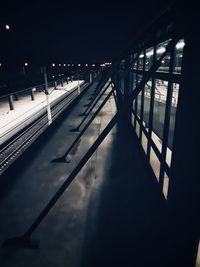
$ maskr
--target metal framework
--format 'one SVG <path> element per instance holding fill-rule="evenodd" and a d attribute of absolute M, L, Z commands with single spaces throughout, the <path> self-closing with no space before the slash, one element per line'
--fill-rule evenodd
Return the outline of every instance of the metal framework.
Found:
<path fill-rule="evenodd" d="M 194 156 L 195 152 L 199 155 L 196 136 L 199 116 L 198 103 L 200 98 L 196 96 L 198 85 L 197 61 L 194 60 L 198 47 L 199 42 L 195 41 L 196 32 L 191 30 L 197 23 L 190 14 L 189 27 L 184 27 L 184 20 L 189 13 L 183 14 L 180 20 L 173 18 L 180 6 L 175 5 L 164 14 L 143 33 L 131 49 L 128 54 L 113 64 L 113 68 L 110 74 L 112 89 L 98 107 L 64 155 L 55 161 L 66 162 L 67 157 L 71 150 L 77 143 L 113 93 L 117 107 L 117 113 L 93 144 L 59 189 L 26 232 L 22 236 L 4 241 L 4 246 L 13 246 L 38 247 L 38 242 L 33 243 L 30 238 L 32 234 L 79 172 L 117 122 L 118 119 L 125 118 L 129 126 L 136 131 L 138 138 L 142 145 L 148 161 L 152 167 L 161 190 L 164 193 L 169 210 L 169 238 L 172 243 L 172 250 L 176 251 L 176 255 L 172 254 L 171 261 L 168 266 L 194 267 L 198 248 L 200 233 L 199 229 L 200 219 L 198 209 L 200 198 L 199 190 L 200 186 L 199 177 L 197 180 L 198 162 Z M 108 81 L 108 76 L 97 89 L 86 110 L 82 115 L 86 116 L 78 127 L 78 131 L 108 89 L 103 87 Z M 169 183 L 168 193 L 164 191 L 166 178 Z M 190 132 L 184 122 L 191 123 Z M 159 164 L 154 168 L 152 157 Z M 171 150 L 170 163 L 167 157 Z M 195 65 L 195 69 L 190 70 Z M 189 133 L 191 137 L 187 138 Z"/>

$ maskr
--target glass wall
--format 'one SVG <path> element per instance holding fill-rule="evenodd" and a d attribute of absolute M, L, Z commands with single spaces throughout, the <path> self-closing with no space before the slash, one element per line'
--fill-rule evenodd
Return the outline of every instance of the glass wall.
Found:
<path fill-rule="evenodd" d="M 179 87 L 178 78 L 181 72 L 181 66 L 184 46 L 185 44 L 183 38 L 174 45 L 174 60 L 174 65 L 172 69 L 170 69 L 171 52 L 164 57 L 158 70 L 151 74 L 151 77 L 142 90 L 135 99 L 133 103 L 133 112 L 132 123 L 135 128 L 137 135 L 141 142 L 143 148 L 158 182 L 161 184 L 165 198 L 167 198 L 170 175 L 171 162 L 173 150 L 173 142 L 175 127 L 179 93 Z M 138 64 L 138 70 L 134 69 L 133 70 L 134 75 L 133 82 L 134 89 L 136 87 L 136 83 L 141 81 L 143 77 L 139 71 L 143 69 L 145 62 L 145 69 L 144 74 L 145 76 L 153 64 L 153 55 L 154 51 L 153 47 L 149 47 L 139 53 Z M 156 59 L 160 59 L 171 39 L 170 39 L 156 45 Z M 171 73 L 172 75 L 167 75 Z"/>

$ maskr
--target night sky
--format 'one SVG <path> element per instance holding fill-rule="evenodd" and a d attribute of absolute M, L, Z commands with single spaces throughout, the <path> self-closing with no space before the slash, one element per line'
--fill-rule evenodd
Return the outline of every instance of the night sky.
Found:
<path fill-rule="evenodd" d="M 67 1 L 63 2 L 57 1 L 49 1 L 49 3 L 44 1 L 24 2 L 17 1 L 13 2 L 9 2 L 0 8 L 1 40 L 1 53 L 0 58 L 1 62 L 6 62 L 6 64 L 20 64 L 27 61 L 31 64 L 36 65 L 43 63 L 87 63 L 111 61 L 125 49 L 138 31 L 147 24 L 164 8 L 169 5 L 169 2 L 162 3 L 160 0 L 146 1 L 142 0 L 129 2 L 123 1 L 117 2 L 76 0 L 78 1 Z M 11 30 L 6 32 L 1 27 L 6 24 L 11 25 Z"/>

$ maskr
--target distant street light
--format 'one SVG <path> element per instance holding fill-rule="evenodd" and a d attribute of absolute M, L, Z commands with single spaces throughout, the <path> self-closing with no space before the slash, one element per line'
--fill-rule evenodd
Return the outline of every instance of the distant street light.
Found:
<path fill-rule="evenodd" d="M 10 26 L 7 24 L 6 23 L 5 28 L 6 30 L 10 30 Z"/>
<path fill-rule="evenodd" d="M 52 67 L 55 67 L 55 63 L 52 63 Z"/>
<path fill-rule="evenodd" d="M 28 63 L 26 61 L 23 65 L 22 69 L 24 74 L 26 74 L 26 68 L 28 67 Z"/>

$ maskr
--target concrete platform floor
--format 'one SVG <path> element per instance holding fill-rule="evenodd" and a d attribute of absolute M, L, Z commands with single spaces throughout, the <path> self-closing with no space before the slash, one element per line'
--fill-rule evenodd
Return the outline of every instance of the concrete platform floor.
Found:
<path fill-rule="evenodd" d="M 125 267 L 132 266 L 164 266 L 163 261 L 166 252 L 165 247 L 167 233 L 165 224 L 167 215 L 164 198 L 159 190 L 157 182 L 150 168 L 146 163 L 144 155 L 133 132 L 127 129 L 123 121 L 115 127 L 79 174 L 35 232 L 32 237 L 41 241 L 40 248 L 36 250 L 24 249 L 0 249 L 0 267 L 6 267 L 15 266 L 20 267 L 35 266 L 76 267 L 121 266 Z M 51 160 L 62 155 L 67 149 L 78 133 L 69 131 L 83 119 L 78 115 L 83 112 L 88 102 L 95 85 L 93 85 L 72 110 L 66 116 L 62 116 L 49 131 L 42 136 L 32 147 L 1 179 L 7 181 L 1 185 L 0 194 L 0 244 L 7 238 L 22 234 L 30 225 L 44 206 L 76 165 L 79 160 L 115 113 L 117 108 L 112 97 L 100 114 L 86 132 L 79 145 L 73 152 L 71 163 L 51 163 Z"/>

